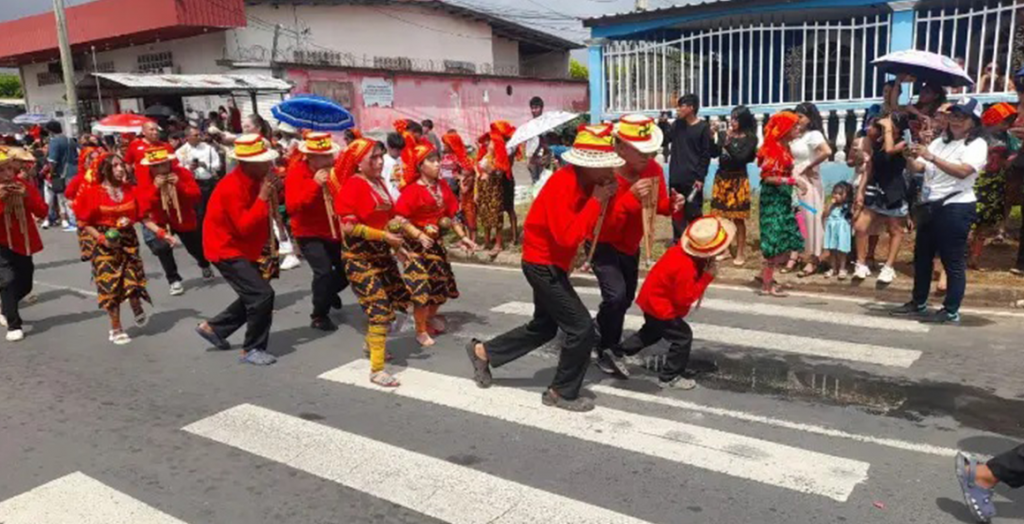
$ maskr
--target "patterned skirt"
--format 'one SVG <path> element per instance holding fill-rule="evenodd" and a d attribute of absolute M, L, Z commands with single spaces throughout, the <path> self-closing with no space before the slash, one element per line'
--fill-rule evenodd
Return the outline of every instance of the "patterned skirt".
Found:
<path fill-rule="evenodd" d="M 474 198 L 473 184 L 476 182 L 471 177 L 468 182 L 462 186 L 460 195 L 461 207 L 459 213 L 460 219 L 470 231 L 475 231 L 477 227 L 477 204 Z"/>
<path fill-rule="evenodd" d="M 994 173 L 983 172 L 978 178 L 974 187 L 977 198 L 977 218 L 974 225 L 981 227 L 990 227 L 1002 224 L 1005 217 L 1005 194 L 1007 186 L 1007 170 Z"/>
<path fill-rule="evenodd" d="M 262 277 L 266 282 L 280 277 L 280 256 L 272 254 L 271 247 L 268 245 L 264 247 L 260 257 L 257 262 Z"/>
<path fill-rule="evenodd" d="M 352 289 L 371 324 L 388 324 L 394 321 L 396 312 L 406 310 L 410 301 L 410 295 L 390 249 L 384 241 L 370 241 L 360 238 L 346 237 L 343 245 L 342 256 L 345 263 L 345 271 Z"/>
<path fill-rule="evenodd" d="M 802 251 L 804 247 L 804 241 L 798 226 L 792 205 L 792 187 L 765 184 L 761 186 L 760 199 L 760 245 L 762 254 L 767 260 L 792 251 Z"/>
<path fill-rule="evenodd" d="M 425 249 L 418 243 L 407 243 L 406 248 L 409 253 L 409 260 L 405 268 L 404 279 L 407 288 L 411 296 L 411 302 L 416 306 L 442 305 L 449 299 L 459 298 L 459 294 L 453 272 L 443 245 L 439 240 L 429 249 Z"/>
<path fill-rule="evenodd" d="M 80 260 L 84 262 L 92 260 L 96 245 L 96 240 L 81 227 L 77 231 L 78 235 L 78 239 L 80 250 Z"/>
<path fill-rule="evenodd" d="M 503 215 L 504 211 L 503 200 L 503 193 L 505 185 L 500 177 L 504 176 L 496 173 L 489 176 L 484 180 L 478 180 L 477 219 L 480 225 L 484 230 L 499 229 L 503 226 Z"/>
<path fill-rule="evenodd" d="M 713 187 L 713 199 L 711 203 L 711 215 L 731 219 L 746 219 L 750 217 L 751 199 L 751 194 L 749 178 L 745 171 L 724 171 L 720 170 L 716 175 Z"/>
<path fill-rule="evenodd" d="M 101 309 L 109 310 L 130 299 L 139 299 L 151 302 L 146 286 L 147 282 L 139 247 L 139 240 L 134 227 L 119 228 L 120 244 L 117 248 L 110 248 L 100 243 L 95 243 L 92 260 L 94 278 L 98 293 L 98 302 Z M 105 234 L 109 227 L 98 227 L 98 231 Z"/>

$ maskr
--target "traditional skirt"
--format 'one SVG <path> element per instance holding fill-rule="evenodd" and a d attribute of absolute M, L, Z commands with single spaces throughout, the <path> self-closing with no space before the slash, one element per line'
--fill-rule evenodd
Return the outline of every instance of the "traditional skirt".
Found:
<path fill-rule="evenodd" d="M 749 178 L 746 171 L 725 171 L 719 170 L 716 175 L 713 187 L 713 199 L 711 203 L 711 215 L 732 219 L 749 219 L 751 204 L 751 194 Z"/>
<path fill-rule="evenodd" d="M 263 250 L 260 257 L 257 262 L 262 277 L 266 282 L 280 277 L 280 256 L 272 254 L 271 248 L 268 244 Z"/>
<path fill-rule="evenodd" d="M 799 229 L 793 209 L 792 187 L 762 184 L 760 194 L 760 245 L 762 254 L 767 260 L 792 251 L 802 251 L 804 247 L 804 241 Z"/>
<path fill-rule="evenodd" d="M 977 198 L 977 216 L 975 225 L 979 227 L 991 227 L 1001 225 L 1005 218 L 1005 207 L 1006 199 L 1005 194 L 1007 186 L 1007 170 L 1002 170 L 995 173 L 983 172 L 978 178 L 974 187 Z"/>
<path fill-rule="evenodd" d="M 493 229 L 500 229 L 503 225 L 503 214 L 505 210 L 503 204 L 503 192 L 506 184 L 501 180 L 502 174 L 495 173 L 482 180 L 477 180 L 478 187 L 477 212 L 477 218 L 481 227 L 486 231 Z"/>
<path fill-rule="evenodd" d="M 406 310 L 410 301 L 410 295 L 389 247 L 384 241 L 369 241 L 361 238 L 345 237 L 341 256 L 345 262 L 345 272 L 352 289 L 371 324 L 388 324 L 394 321 L 396 312 Z"/>
<path fill-rule="evenodd" d="M 477 227 L 477 204 L 474 198 L 473 184 L 476 182 L 471 177 L 467 184 L 462 187 L 460 199 L 461 203 L 459 214 L 460 219 L 470 231 L 475 231 Z"/>
<path fill-rule="evenodd" d="M 101 243 L 95 243 L 92 260 L 94 279 L 97 287 L 99 308 L 109 310 L 130 299 L 139 299 L 151 302 L 146 286 L 147 282 L 139 249 L 139 240 L 134 227 L 119 228 L 120 238 L 118 248 L 110 248 Z M 105 234 L 109 227 L 98 227 L 98 231 Z"/>
<path fill-rule="evenodd" d="M 409 254 L 409 260 L 405 267 L 404 282 L 411 296 L 411 302 L 416 306 L 427 306 L 444 304 L 448 299 L 454 299 L 459 297 L 459 293 L 451 266 L 447 258 L 447 254 L 442 242 L 438 241 L 429 249 L 425 249 L 418 243 L 407 242 L 407 250 Z"/>
<path fill-rule="evenodd" d="M 78 235 L 78 239 L 80 250 L 80 260 L 84 262 L 92 260 L 94 251 L 96 247 L 96 240 L 81 227 L 77 231 Z"/>

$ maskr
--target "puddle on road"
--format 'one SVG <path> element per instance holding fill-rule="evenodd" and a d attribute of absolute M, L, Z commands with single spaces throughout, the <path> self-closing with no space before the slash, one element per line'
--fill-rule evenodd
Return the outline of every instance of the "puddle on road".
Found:
<path fill-rule="evenodd" d="M 791 363 L 784 360 L 754 357 L 732 358 L 715 355 L 702 355 L 692 357 L 689 367 L 701 385 L 708 388 L 765 395 L 844 406 L 858 407 L 868 412 L 922 422 L 928 417 L 950 417 L 966 427 L 1024 438 L 1024 422 L 1020 415 L 1024 410 L 1024 400 L 999 397 L 984 389 L 958 384 L 930 382 L 912 382 L 876 376 L 835 366 L 818 367 Z M 643 359 L 643 367 L 656 372 L 664 362 L 663 355 L 651 355 Z"/>

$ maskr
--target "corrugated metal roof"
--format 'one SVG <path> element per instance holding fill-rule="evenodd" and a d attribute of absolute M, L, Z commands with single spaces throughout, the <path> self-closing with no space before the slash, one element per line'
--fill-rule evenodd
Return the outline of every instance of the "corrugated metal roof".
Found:
<path fill-rule="evenodd" d="M 266 75 L 232 74 L 144 74 L 122 73 L 94 73 L 93 76 L 97 77 L 116 90 L 153 94 L 163 92 L 179 94 L 183 96 L 206 94 L 228 94 L 234 92 L 288 92 L 293 87 L 289 82 Z M 92 78 L 87 78 L 79 83 L 80 88 L 92 88 L 94 84 Z"/>
<path fill-rule="evenodd" d="M 672 6 L 641 11 L 629 11 L 617 13 L 612 13 L 589 18 L 583 20 L 583 25 L 587 27 L 632 21 L 649 19 L 678 14 L 684 14 L 686 9 L 697 7 L 704 7 L 718 4 L 739 3 L 739 0 L 691 0 L 693 1 L 678 2 Z"/>

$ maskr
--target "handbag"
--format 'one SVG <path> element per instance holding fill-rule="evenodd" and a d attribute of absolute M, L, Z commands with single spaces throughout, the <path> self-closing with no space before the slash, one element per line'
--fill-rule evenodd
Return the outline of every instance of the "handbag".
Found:
<path fill-rule="evenodd" d="M 917 203 L 914 207 L 912 213 L 916 227 L 921 228 L 930 222 L 939 209 L 949 200 L 961 194 L 963 191 L 957 191 L 938 200 L 934 201 Z"/>

